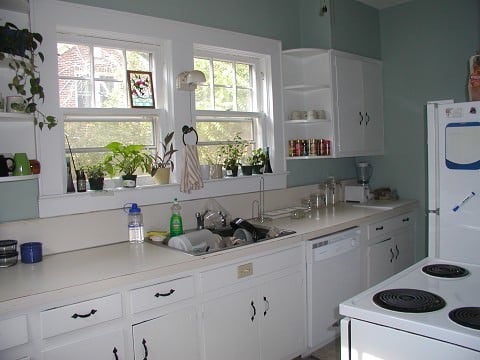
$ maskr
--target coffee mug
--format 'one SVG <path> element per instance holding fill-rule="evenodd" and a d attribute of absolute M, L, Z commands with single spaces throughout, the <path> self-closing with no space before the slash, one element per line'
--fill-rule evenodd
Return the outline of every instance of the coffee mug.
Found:
<path fill-rule="evenodd" d="M 13 158 L 9 157 L 5 157 L 4 155 L 0 155 L 0 177 L 4 177 L 9 176 L 9 174 L 15 167 L 15 161 Z"/>
<path fill-rule="evenodd" d="M 14 158 L 15 163 L 15 167 L 13 173 L 14 176 L 30 175 L 32 174 L 30 166 L 30 163 L 26 153 L 15 153 Z"/>
<path fill-rule="evenodd" d="M 7 112 L 25 112 L 26 106 L 27 105 L 25 99 L 21 96 L 8 96 L 7 99 L 7 107 L 6 105 Z"/>

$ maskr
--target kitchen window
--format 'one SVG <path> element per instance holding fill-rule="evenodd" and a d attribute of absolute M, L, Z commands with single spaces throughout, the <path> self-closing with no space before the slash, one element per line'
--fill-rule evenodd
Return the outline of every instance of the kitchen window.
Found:
<path fill-rule="evenodd" d="M 155 110 L 131 108 L 128 90 L 127 70 L 150 72 L 155 80 L 155 55 L 159 53 L 158 46 L 147 46 L 143 44 L 124 41 L 116 41 L 90 37 L 59 35 L 60 41 L 57 42 L 58 82 L 59 103 L 64 112 L 65 150 L 67 154 L 72 151 L 77 167 L 90 165 L 100 160 L 105 154 L 105 145 L 113 141 L 117 141 L 127 144 L 143 144 L 154 153 L 156 146 L 157 131 L 159 127 L 159 117 Z M 154 83 L 154 90 L 161 95 L 161 90 Z"/>
<path fill-rule="evenodd" d="M 260 57 L 256 57 L 251 54 L 242 53 L 231 50 L 215 48 L 203 48 L 197 45 L 194 60 L 194 68 L 203 72 L 207 81 L 203 84 L 199 84 L 195 92 L 195 109 L 194 113 L 196 126 L 199 137 L 198 150 L 201 163 L 215 163 L 216 151 L 219 146 L 232 142 L 237 135 L 248 142 L 247 153 L 263 144 L 262 133 L 264 119 L 263 108 L 263 74 L 264 68 Z"/>

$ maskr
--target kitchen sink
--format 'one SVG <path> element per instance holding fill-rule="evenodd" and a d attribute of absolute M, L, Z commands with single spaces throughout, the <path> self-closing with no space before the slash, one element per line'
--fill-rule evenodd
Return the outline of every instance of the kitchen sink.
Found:
<path fill-rule="evenodd" d="M 163 243 L 150 241 L 150 243 L 162 246 L 166 246 L 194 256 L 199 256 L 244 246 L 259 242 L 294 234 L 296 231 L 279 229 L 272 227 L 254 225 L 254 229 L 257 238 L 254 241 L 254 236 L 248 231 L 244 229 L 236 229 L 229 227 L 214 229 L 195 230 L 189 231 L 182 235 L 166 239 Z"/>

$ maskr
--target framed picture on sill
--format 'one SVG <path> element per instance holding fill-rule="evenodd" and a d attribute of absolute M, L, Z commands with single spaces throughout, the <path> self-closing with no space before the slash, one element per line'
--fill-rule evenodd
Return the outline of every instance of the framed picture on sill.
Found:
<path fill-rule="evenodd" d="M 129 89 L 130 104 L 132 108 L 155 108 L 154 92 L 151 72 L 137 71 L 127 71 L 127 77 Z"/>

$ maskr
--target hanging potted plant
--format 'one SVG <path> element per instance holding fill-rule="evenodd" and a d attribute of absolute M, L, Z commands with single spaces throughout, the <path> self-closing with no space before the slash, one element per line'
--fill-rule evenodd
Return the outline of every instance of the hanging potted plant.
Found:
<path fill-rule="evenodd" d="M 227 176 L 232 176 L 234 177 L 238 175 L 238 168 L 240 164 L 240 160 L 247 146 L 247 142 L 241 138 L 240 134 L 236 134 L 232 142 L 221 146 L 220 150 L 223 155 L 223 164 L 226 170 Z"/>
<path fill-rule="evenodd" d="M 153 159 L 151 155 L 144 150 L 144 145 L 138 145 L 134 144 L 130 145 L 125 145 L 119 142 L 112 142 L 105 146 L 112 153 L 106 155 L 104 162 L 106 172 L 112 177 L 116 174 L 120 174 L 122 178 L 122 183 L 124 187 L 135 187 L 136 183 L 137 175 L 135 174 L 138 168 L 140 168 L 147 173 L 151 168 Z"/>
<path fill-rule="evenodd" d="M 4 26 L 0 26 L 0 61 L 6 60 L 10 69 L 14 71 L 14 76 L 8 86 L 10 90 L 15 90 L 17 94 L 24 98 L 24 103 L 21 105 L 24 112 L 33 114 L 35 123 L 41 130 L 46 125 L 49 130 L 57 124 L 55 117 L 43 113 L 37 108 L 40 101 L 44 102 L 45 97 L 43 88 L 40 83 L 40 75 L 36 62 L 40 61 L 44 62 L 44 55 L 38 49 L 43 40 L 42 36 L 38 33 L 31 32 L 27 29 L 20 29 L 14 24 L 7 22 Z"/>
<path fill-rule="evenodd" d="M 154 180 L 155 184 L 169 184 L 170 172 L 173 172 L 174 168 L 174 163 L 172 159 L 173 154 L 179 150 L 173 149 L 173 145 L 171 142 L 173 138 L 174 132 L 169 132 L 165 137 L 162 144 L 162 153 L 157 152 L 152 158 L 152 163 L 150 173 Z"/>
<path fill-rule="evenodd" d="M 103 190 L 104 185 L 105 167 L 103 163 L 104 162 L 99 162 L 85 167 L 85 172 L 90 186 L 90 190 Z"/>

